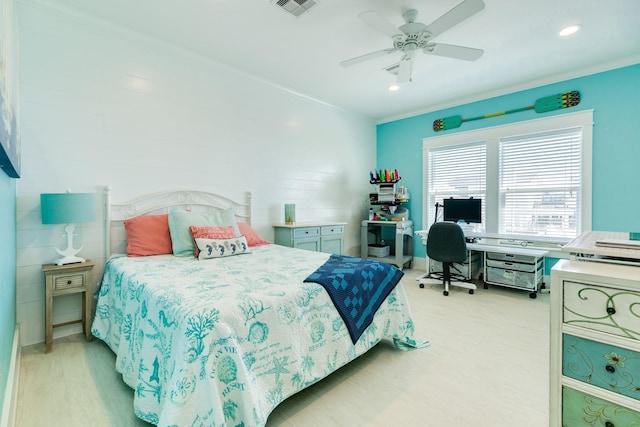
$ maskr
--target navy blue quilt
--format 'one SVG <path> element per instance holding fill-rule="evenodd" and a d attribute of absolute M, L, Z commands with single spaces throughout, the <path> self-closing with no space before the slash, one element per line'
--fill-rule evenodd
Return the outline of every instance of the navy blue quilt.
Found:
<path fill-rule="evenodd" d="M 333 254 L 326 263 L 319 267 L 316 271 L 306 278 L 303 282 L 312 282 L 320 284 L 326 289 L 347 327 L 354 345 L 373 319 L 374 315 L 382 303 L 400 280 L 404 273 L 393 265 L 372 260 Z"/>

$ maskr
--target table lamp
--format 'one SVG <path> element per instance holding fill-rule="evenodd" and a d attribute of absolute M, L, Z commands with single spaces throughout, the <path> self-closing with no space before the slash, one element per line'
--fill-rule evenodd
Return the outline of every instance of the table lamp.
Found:
<path fill-rule="evenodd" d="M 54 261 L 55 264 L 60 265 L 85 262 L 83 258 L 76 256 L 83 246 L 77 249 L 73 248 L 73 239 L 75 228 L 71 223 L 78 223 L 95 221 L 96 215 L 95 194 L 91 193 L 57 193 L 53 194 L 41 194 L 41 202 L 42 224 L 68 224 L 65 228 L 67 240 L 67 248 L 63 250 L 55 249 L 62 257 Z"/>
<path fill-rule="evenodd" d="M 285 209 L 285 224 L 290 225 L 295 225 L 296 220 L 295 217 L 295 204 L 286 204 L 284 205 Z"/>

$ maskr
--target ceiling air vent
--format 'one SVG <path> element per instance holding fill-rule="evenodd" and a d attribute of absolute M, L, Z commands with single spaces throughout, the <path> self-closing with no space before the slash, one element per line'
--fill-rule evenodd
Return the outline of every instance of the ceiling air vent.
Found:
<path fill-rule="evenodd" d="M 303 13 L 307 11 L 317 3 L 313 0 L 277 0 L 276 3 L 281 8 L 297 17 Z"/>

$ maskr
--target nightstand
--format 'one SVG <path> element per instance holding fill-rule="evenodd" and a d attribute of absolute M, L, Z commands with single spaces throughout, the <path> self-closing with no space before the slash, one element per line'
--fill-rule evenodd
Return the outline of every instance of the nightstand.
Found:
<path fill-rule="evenodd" d="M 92 284 L 92 270 L 95 264 L 90 261 L 80 263 L 68 264 L 60 266 L 53 264 L 48 264 L 42 265 L 42 269 L 45 275 L 45 331 L 46 353 L 50 352 L 52 348 L 52 342 L 53 328 L 76 323 L 82 323 L 87 342 L 92 340 L 91 330 Z M 57 324 L 53 324 L 53 298 L 57 296 L 78 293 L 84 293 L 82 301 L 82 319 Z"/>

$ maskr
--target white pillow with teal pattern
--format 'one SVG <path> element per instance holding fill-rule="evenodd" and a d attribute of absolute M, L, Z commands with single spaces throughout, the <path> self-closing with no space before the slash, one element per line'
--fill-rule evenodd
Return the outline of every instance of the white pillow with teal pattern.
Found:
<path fill-rule="evenodd" d="M 242 236 L 223 239 L 197 238 L 194 239 L 199 250 L 198 259 L 204 259 L 217 258 L 243 254 L 250 253 L 250 250 L 245 236 L 243 234 Z"/>

